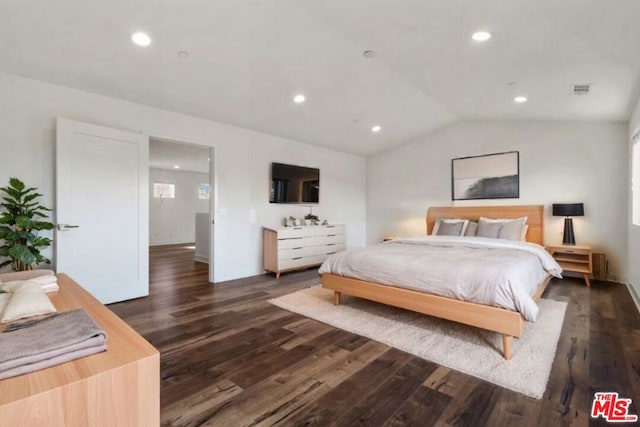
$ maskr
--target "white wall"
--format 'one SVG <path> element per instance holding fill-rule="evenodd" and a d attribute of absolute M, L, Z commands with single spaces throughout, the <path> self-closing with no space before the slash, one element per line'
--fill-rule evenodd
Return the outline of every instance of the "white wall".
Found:
<path fill-rule="evenodd" d="M 633 171 L 631 165 L 633 141 L 631 139 L 635 132 L 640 129 L 640 96 L 634 111 L 630 119 L 628 131 L 629 151 L 628 150 L 629 166 L 628 182 L 629 194 L 628 239 L 628 281 L 635 291 L 636 300 L 640 295 L 640 226 L 632 224 L 631 207 L 631 201 L 632 197 L 640 198 L 640 188 L 633 194 L 631 183 L 632 175 Z M 640 300 L 637 300 L 638 306 L 640 310 Z M 636 183 L 637 187 L 640 183 Z"/>
<path fill-rule="evenodd" d="M 314 211 L 332 221 L 347 224 L 347 245 L 351 247 L 363 246 L 365 242 L 366 205 L 365 200 L 366 160 L 362 157 L 343 153 L 190 116 L 162 110 L 77 90 L 0 73 L 0 91 L 3 100 L 0 104 L 0 183 L 5 183 L 10 176 L 20 177 L 29 185 L 37 186 L 45 196 L 43 202 L 53 208 L 54 194 L 54 156 L 55 120 L 56 116 L 117 128 L 142 132 L 153 137 L 215 147 L 214 165 L 215 197 L 214 281 L 228 280 L 262 273 L 261 226 L 280 226 L 283 216 L 302 215 L 308 210 L 297 206 L 277 206 L 269 204 L 269 163 L 275 161 L 321 168 L 321 203 Z"/>
<path fill-rule="evenodd" d="M 592 245 L 596 251 L 604 251 L 610 260 L 610 270 L 619 278 L 624 279 L 626 268 L 627 229 L 625 225 L 627 216 L 627 125 L 623 123 L 601 123 L 542 121 L 465 121 L 446 127 L 410 143 L 369 158 L 367 165 L 367 239 L 369 243 L 380 241 L 384 235 L 402 235 L 424 234 L 426 209 L 430 206 L 451 205 L 451 158 L 516 150 L 520 152 L 520 199 L 456 202 L 455 205 L 500 204 L 544 204 L 547 208 L 545 239 L 547 243 L 561 243 L 562 237 L 563 219 L 550 216 L 551 202 L 584 202 L 586 217 L 573 219 L 577 243 Z"/>
<path fill-rule="evenodd" d="M 198 193 L 199 183 L 209 183 L 209 174 L 186 171 L 177 171 L 151 168 L 149 174 L 150 185 L 149 192 L 149 245 L 173 244 L 195 242 L 195 213 L 208 213 L 210 201 L 206 199 L 199 199 Z M 165 198 L 154 198 L 153 193 L 153 182 L 171 183 L 175 185 L 175 198 L 171 199 Z"/>

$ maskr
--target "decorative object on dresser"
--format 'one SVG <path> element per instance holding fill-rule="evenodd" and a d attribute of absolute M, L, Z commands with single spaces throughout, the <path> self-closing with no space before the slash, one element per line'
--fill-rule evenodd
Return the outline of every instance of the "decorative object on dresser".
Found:
<path fill-rule="evenodd" d="M 573 203 L 569 204 L 563 203 L 554 203 L 552 206 L 552 216 L 564 216 L 565 218 L 564 222 L 563 245 L 575 245 L 575 237 L 573 227 L 572 217 L 577 216 L 584 216 L 584 207 L 583 203 Z"/>
<path fill-rule="evenodd" d="M 583 274 L 587 287 L 590 287 L 590 277 L 593 272 L 593 257 L 591 247 L 582 245 L 583 246 L 571 245 L 548 245 L 547 250 L 563 269 L 564 272 L 570 272 Z"/>
<path fill-rule="evenodd" d="M 508 152 L 458 158 L 452 159 L 452 200 L 492 199 L 509 198 L 519 198 L 519 151 Z"/>
<path fill-rule="evenodd" d="M 282 272 L 302 269 L 321 264 L 329 255 L 345 250 L 345 225 L 326 225 L 303 227 L 271 228 L 263 227 L 263 260 L 264 270 L 275 273 L 277 279 Z"/>

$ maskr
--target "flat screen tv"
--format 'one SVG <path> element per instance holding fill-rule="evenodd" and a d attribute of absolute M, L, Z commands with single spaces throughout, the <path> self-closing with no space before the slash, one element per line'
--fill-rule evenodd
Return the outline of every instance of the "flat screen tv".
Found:
<path fill-rule="evenodd" d="M 271 163 L 271 178 L 270 203 L 319 203 L 319 169 L 278 163 Z"/>

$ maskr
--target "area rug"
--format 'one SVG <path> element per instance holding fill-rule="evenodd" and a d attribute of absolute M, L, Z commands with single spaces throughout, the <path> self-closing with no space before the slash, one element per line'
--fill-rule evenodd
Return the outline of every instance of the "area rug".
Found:
<path fill-rule="evenodd" d="M 539 400 L 544 394 L 555 355 L 567 305 L 563 302 L 546 299 L 539 300 L 538 304 L 540 311 L 536 322 L 527 322 L 523 336 L 512 341 L 512 360 L 506 361 L 502 355 L 502 338 L 499 334 L 353 297 L 342 294 L 342 306 L 333 306 L 333 292 L 317 285 L 294 293 L 270 300 L 271 304 L 333 326 L 383 343 L 446 367 L 468 374 Z"/>

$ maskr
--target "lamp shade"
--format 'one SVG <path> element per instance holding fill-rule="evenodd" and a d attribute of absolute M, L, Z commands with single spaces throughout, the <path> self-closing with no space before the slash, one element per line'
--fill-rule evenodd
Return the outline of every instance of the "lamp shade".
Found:
<path fill-rule="evenodd" d="M 584 207 L 583 203 L 562 204 L 558 204 L 554 203 L 552 206 L 552 216 L 584 216 Z"/>

